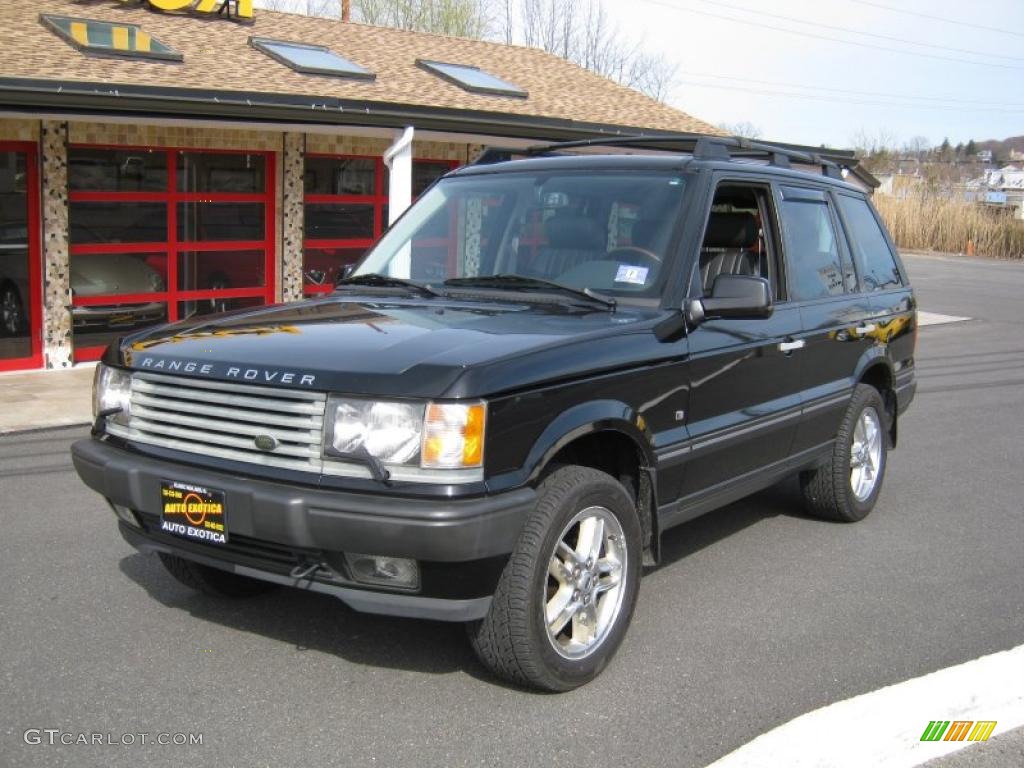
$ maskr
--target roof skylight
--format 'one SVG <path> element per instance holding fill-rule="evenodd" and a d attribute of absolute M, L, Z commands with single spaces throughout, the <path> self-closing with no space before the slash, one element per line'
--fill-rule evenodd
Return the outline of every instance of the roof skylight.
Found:
<path fill-rule="evenodd" d="M 527 98 L 529 93 L 521 88 L 474 66 L 425 60 L 417 60 L 418 65 L 430 72 L 471 92 Z"/>
<path fill-rule="evenodd" d="M 79 50 L 109 55 L 182 61 L 183 57 L 180 53 L 165 45 L 137 25 L 128 23 L 117 23 L 47 14 L 40 14 L 40 21 L 64 40 Z"/>
<path fill-rule="evenodd" d="M 323 46 L 310 45 L 292 42 L 253 37 L 249 39 L 251 45 L 283 64 L 301 73 L 329 75 L 374 80 L 376 76 L 368 70 Z"/>

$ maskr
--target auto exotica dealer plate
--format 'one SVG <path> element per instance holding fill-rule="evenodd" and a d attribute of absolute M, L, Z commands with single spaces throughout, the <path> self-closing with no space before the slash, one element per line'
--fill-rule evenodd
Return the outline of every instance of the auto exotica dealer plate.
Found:
<path fill-rule="evenodd" d="M 226 544 L 228 537 L 226 522 L 226 507 L 223 491 L 177 482 L 161 481 L 161 530 L 179 536 L 196 541 L 218 544 Z"/>

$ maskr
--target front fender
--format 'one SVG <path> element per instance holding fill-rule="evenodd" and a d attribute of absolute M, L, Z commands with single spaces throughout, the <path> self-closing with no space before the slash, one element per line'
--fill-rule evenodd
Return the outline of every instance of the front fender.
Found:
<path fill-rule="evenodd" d="M 637 423 L 638 417 L 634 409 L 626 403 L 615 400 L 596 400 L 577 405 L 562 412 L 550 422 L 533 444 L 522 466 L 516 470 L 491 479 L 487 483 L 490 491 L 495 492 L 527 484 L 533 484 L 554 456 L 567 445 L 585 435 L 603 431 L 616 432 L 629 438 L 643 455 L 643 465 L 648 468 L 657 466 L 649 435 Z"/>

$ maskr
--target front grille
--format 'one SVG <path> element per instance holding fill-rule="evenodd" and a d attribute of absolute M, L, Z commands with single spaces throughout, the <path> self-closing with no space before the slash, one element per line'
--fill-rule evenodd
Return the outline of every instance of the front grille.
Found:
<path fill-rule="evenodd" d="M 136 372 L 132 374 L 131 416 L 127 427 L 108 421 L 106 432 L 129 441 L 196 454 L 301 471 L 318 472 L 322 470 L 321 446 L 323 435 L 326 394 Z M 257 448 L 254 439 L 262 434 L 277 440 L 277 447 L 267 452 Z"/>

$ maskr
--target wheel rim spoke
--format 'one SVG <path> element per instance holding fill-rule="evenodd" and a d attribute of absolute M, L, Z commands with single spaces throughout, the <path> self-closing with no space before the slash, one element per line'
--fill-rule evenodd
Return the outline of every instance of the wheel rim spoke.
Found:
<path fill-rule="evenodd" d="M 569 659 L 579 659 L 591 655 L 608 635 L 620 613 L 625 593 L 626 553 L 621 525 L 612 513 L 604 507 L 589 507 L 577 513 L 564 529 L 548 561 L 548 577 L 545 588 L 544 618 L 549 639 L 556 652 Z"/>
<path fill-rule="evenodd" d="M 578 559 L 584 563 L 592 564 L 598 560 L 603 543 L 605 524 L 603 519 L 591 516 L 580 523 L 579 532 L 576 549 Z"/>
<path fill-rule="evenodd" d="M 546 617 L 549 631 L 555 635 L 560 634 L 570 620 L 574 619 L 580 607 L 579 602 L 573 600 L 573 591 L 571 587 L 566 587 L 559 590 L 556 594 L 547 604 Z"/>
<path fill-rule="evenodd" d="M 850 455 L 850 483 L 852 491 L 858 500 L 863 501 L 870 496 L 878 482 L 882 460 L 882 435 L 880 419 L 876 410 L 872 406 L 863 410 L 856 422 L 851 442 Z"/>

